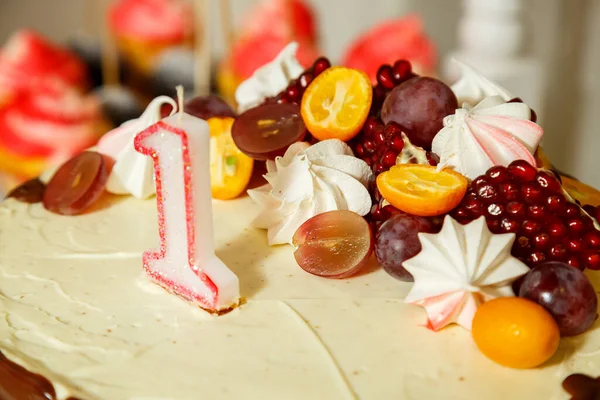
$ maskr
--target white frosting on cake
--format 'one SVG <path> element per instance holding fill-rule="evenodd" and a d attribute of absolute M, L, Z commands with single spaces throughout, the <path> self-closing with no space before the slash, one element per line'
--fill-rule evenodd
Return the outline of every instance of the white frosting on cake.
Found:
<path fill-rule="evenodd" d="M 339 400 L 356 399 L 449 399 L 528 400 L 569 399 L 560 382 L 573 371 L 597 376 L 600 366 L 600 322 L 582 336 L 562 339 L 558 353 L 542 367 L 527 371 L 504 368 L 489 361 L 477 348 L 468 331 L 454 325 L 435 333 L 424 327 L 426 316 L 424 309 L 403 303 L 412 284 L 397 281 L 370 264 L 362 274 L 342 280 L 330 280 L 307 274 L 296 265 L 290 247 L 268 247 L 265 232 L 248 226 L 260 208 L 247 197 L 227 202 L 214 201 L 215 242 L 217 254 L 239 276 L 244 305 L 226 315 L 215 317 L 189 304 L 152 283 L 141 269 L 141 253 L 158 243 L 155 201 L 106 194 L 88 213 L 74 217 L 50 214 L 40 204 L 28 205 L 9 199 L 0 205 L 0 350 L 13 360 L 47 377 L 58 387 L 60 400 L 70 395 L 94 400 L 149 399 L 274 400 L 317 399 Z M 590 272 L 594 286 L 600 287 L 599 274 Z"/>
<path fill-rule="evenodd" d="M 457 60 L 453 60 L 460 72 L 460 77 L 458 81 L 451 86 L 451 87 L 457 98 L 459 107 L 466 103 L 473 107 L 487 97 L 494 96 L 500 96 L 505 102 L 515 98 L 508 90 L 493 82 L 468 65 Z"/>
<path fill-rule="evenodd" d="M 275 161 L 267 161 L 267 172 L 265 178 L 269 184 L 247 192 L 263 208 L 253 222 L 253 226 L 268 230 L 268 245 L 291 243 L 294 234 L 301 224 L 317 214 L 335 210 L 348 210 L 365 216 L 371 209 L 372 201 L 367 187 L 373 176 L 370 168 L 364 161 L 354 157 L 350 146 L 337 139 L 328 139 L 310 146 L 307 142 L 297 142 L 288 147 L 283 157 L 277 157 Z"/>

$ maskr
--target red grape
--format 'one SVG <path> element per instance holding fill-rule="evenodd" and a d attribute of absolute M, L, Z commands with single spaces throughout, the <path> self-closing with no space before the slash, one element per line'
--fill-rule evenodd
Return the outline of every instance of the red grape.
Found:
<path fill-rule="evenodd" d="M 417 234 L 420 232 L 432 233 L 436 230 L 434 225 L 429 219 L 405 213 L 399 212 L 381 225 L 376 235 L 375 244 L 375 252 L 377 259 L 387 273 L 399 280 L 413 282 L 413 276 L 401 265 L 404 261 L 418 254 L 421 250 L 421 245 Z"/>
<path fill-rule="evenodd" d="M 548 310 L 556 320 L 562 336 L 568 336 L 577 335 L 589 329 L 595 321 L 598 302 L 594 288 L 583 272 L 562 262 L 554 261 L 540 264 L 531 270 L 525 277 L 519 289 L 519 296 L 523 297 L 536 302 Z"/>
<path fill-rule="evenodd" d="M 251 108 L 239 116 L 235 121 L 232 127 L 232 136 L 236 145 L 243 153 L 257 160 L 273 159 L 284 154 L 288 147 L 295 142 L 302 141 L 306 135 L 306 129 L 298 106 L 294 104 L 280 104 L 272 103 Z"/>
<path fill-rule="evenodd" d="M 46 187 L 44 183 L 39 180 L 38 178 L 34 178 L 25 182 L 16 188 L 11 191 L 7 196 L 9 198 L 14 198 L 20 202 L 29 203 L 37 203 L 42 201 L 44 192 Z"/>
<path fill-rule="evenodd" d="M 433 137 L 443 128 L 443 118 L 454 113 L 458 106 L 456 97 L 450 88 L 442 82 L 436 79 L 428 77 L 416 77 L 408 80 L 395 87 L 384 101 L 381 113 L 381 117 L 384 123 L 396 122 L 406 134 L 413 144 L 430 150 Z"/>
<path fill-rule="evenodd" d="M 345 278 L 357 272 L 366 262 L 372 251 L 372 235 L 369 225 L 365 219 L 352 211 L 331 211 L 314 216 L 301 225 L 295 233 L 293 239 L 293 243 L 297 248 L 293 255 L 300 267 L 311 274 L 329 278 Z"/>
<path fill-rule="evenodd" d="M 68 161 L 60 167 L 48 183 L 43 196 L 43 203 L 45 208 L 53 212 L 64 215 L 75 215 L 80 213 L 86 209 L 98 199 L 102 193 L 106 184 L 108 176 L 108 170 L 103 156 L 96 152 L 86 151 Z"/>
<path fill-rule="evenodd" d="M 233 109 L 221 98 L 215 95 L 211 95 L 207 96 L 201 96 L 195 97 L 185 102 L 184 111 L 189 114 L 197 117 L 206 120 L 212 117 L 235 117 L 236 115 Z"/>

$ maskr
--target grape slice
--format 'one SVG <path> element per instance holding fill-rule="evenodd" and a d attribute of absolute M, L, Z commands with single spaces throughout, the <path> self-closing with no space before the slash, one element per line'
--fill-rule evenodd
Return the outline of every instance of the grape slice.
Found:
<path fill-rule="evenodd" d="M 201 96 L 195 97 L 187 101 L 184 106 L 184 110 L 185 112 L 198 118 L 206 120 L 213 117 L 235 117 L 236 115 L 233 109 L 221 98 L 215 95 L 210 95 L 208 96 Z"/>
<path fill-rule="evenodd" d="M 354 212 L 337 210 L 316 215 L 308 220 L 298 228 L 293 237 L 293 245 L 297 248 L 294 254 L 296 261 L 303 270 L 315 275 L 328 278 L 344 278 L 356 273 L 365 265 L 373 249 L 373 242 L 370 228 L 366 220 Z"/>
<path fill-rule="evenodd" d="M 86 151 L 68 161 L 60 167 L 48 183 L 43 198 L 43 204 L 46 209 L 57 214 L 68 215 L 76 215 L 84 211 L 98 199 L 102 193 L 106 184 L 108 176 L 108 170 L 106 164 L 102 155 L 96 152 L 90 151 Z"/>
<path fill-rule="evenodd" d="M 288 103 L 281 104 L 271 103 L 252 108 L 240 115 L 235 121 L 232 128 L 232 137 L 237 147 L 247 155 L 257 160 L 273 159 L 284 154 L 288 147 L 295 142 L 302 141 L 306 134 L 306 128 L 301 116 L 300 109 L 297 105 Z"/>
<path fill-rule="evenodd" d="M 12 190 L 7 196 L 7 198 L 14 198 L 18 201 L 31 204 L 41 202 L 43 198 L 44 192 L 46 187 L 42 181 L 38 178 L 34 178 L 23 183 L 19 186 Z"/>

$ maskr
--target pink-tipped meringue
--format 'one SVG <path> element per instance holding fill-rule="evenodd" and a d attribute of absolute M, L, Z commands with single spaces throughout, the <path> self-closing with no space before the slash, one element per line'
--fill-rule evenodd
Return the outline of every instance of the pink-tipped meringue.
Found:
<path fill-rule="evenodd" d="M 428 315 L 429 325 L 436 331 L 452 323 L 456 323 L 470 330 L 474 314 L 479 305 L 494 298 L 514 295 L 511 284 L 515 280 L 528 272 L 529 268 L 510 254 L 515 234 L 492 234 L 487 226 L 485 218 L 482 217 L 466 225 L 462 225 L 447 215 L 441 230 L 438 234 L 418 233 L 423 250 L 414 257 L 404 262 L 403 266 L 414 278 L 415 282 L 405 301 L 425 308 Z"/>
<path fill-rule="evenodd" d="M 435 137 L 432 144 L 432 150 L 440 156 L 439 169 L 450 167 L 471 179 L 485 173 L 491 166 L 500 165 L 506 166 L 517 159 L 523 159 L 536 166 L 534 154 L 543 136 L 543 129 L 538 125 L 530 120 L 531 110 L 526 103 L 508 103 L 500 96 L 492 96 L 485 99 L 472 108 L 467 103 L 453 115 L 444 118 L 444 127 Z"/>

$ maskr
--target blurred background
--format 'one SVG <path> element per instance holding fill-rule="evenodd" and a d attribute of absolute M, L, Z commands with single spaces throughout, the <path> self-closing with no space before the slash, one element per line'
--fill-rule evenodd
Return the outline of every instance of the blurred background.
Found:
<path fill-rule="evenodd" d="M 485 75 L 503 85 L 534 108 L 545 131 L 544 149 L 556 167 L 600 188 L 600 77 L 600 1 L 586 0 L 304 0 L 305 9 L 284 1 L 293 11 L 292 19 L 297 29 L 282 34 L 286 40 L 299 37 L 308 59 L 313 54 L 324 54 L 334 63 L 364 63 L 368 68 L 370 50 L 360 49 L 359 40 L 376 54 L 403 53 L 398 56 L 414 57 L 413 64 L 424 73 L 453 80 L 452 57 L 468 62 Z M 277 12 L 262 20 L 257 8 L 263 7 L 265 15 L 272 11 L 262 3 L 278 3 L 274 0 L 230 0 L 224 6 L 222 0 L 203 0 L 202 16 L 182 22 L 173 10 L 152 5 L 166 15 L 159 29 L 149 21 L 132 21 L 128 16 L 137 3 L 164 3 L 160 0 L 129 1 L 110 18 L 106 13 L 110 2 L 102 0 L 1 0 L 0 5 L 0 43 L 7 43 L 20 28 L 32 28 L 47 41 L 73 48 L 88 62 L 99 68 L 99 39 L 108 31 L 116 38 L 122 60 L 130 60 L 129 67 L 121 65 L 119 82 L 131 86 L 141 98 L 155 95 L 183 75 L 190 86 L 192 65 L 188 53 L 181 51 L 159 58 L 155 43 L 140 50 L 131 36 L 140 32 L 129 32 L 128 27 L 146 24 L 145 29 L 154 29 L 161 46 L 168 44 L 191 52 L 194 41 L 202 40 L 210 56 L 212 88 L 231 98 L 232 87 L 273 51 L 278 44 L 266 45 L 259 32 L 253 42 L 251 30 L 278 30 Z M 29 162 L 33 156 L 20 149 L 19 158 L 2 151 L 0 142 L 0 169 Z M 70 100 L 63 100 L 77 110 L 77 122 L 83 114 L 90 119 L 91 110 L 78 110 L 85 101 L 72 95 Z M 158 75 L 157 70 L 167 71 L 158 78 L 158 89 L 144 93 L 149 87 L 141 77 Z M 377 31 L 375 27 L 391 19 L 402 21 L 391 32 Z M 106 121 L 96 118 L 87 129 L 100 130 L 116 121 L 112 116 Z M 43 167 L 39 163 L 27 168 L 13 168 L 21 178 Z M 197 32 L 195 36 L 173 26 L 190 23 Z M 64 155 L 55 150 L 51 157 L 44 156 L 43 165 Z M 309 23 L 303 20 L 305 10 L 315 18 Z M 2 103 L 2 67 L 0 62 L 0 107 Z M 407 37 L 412 38 L 404 48 L 395 48 Z M 98 81 L 98 71 L 92 71 L 90 79 Z M 199 35 L 199 20 L 209 24 L 200 28 L 204 35 Z M 20 142 L 20 138 L 14 148 L 30 146 Z M 240 37 L 250 38 L 240 45 Z"/>

